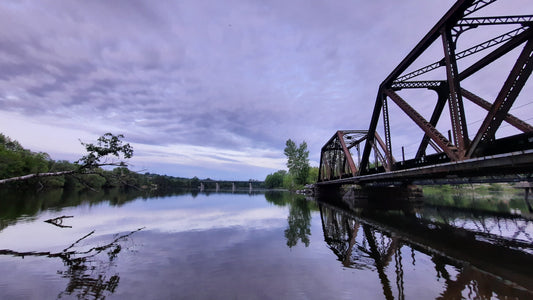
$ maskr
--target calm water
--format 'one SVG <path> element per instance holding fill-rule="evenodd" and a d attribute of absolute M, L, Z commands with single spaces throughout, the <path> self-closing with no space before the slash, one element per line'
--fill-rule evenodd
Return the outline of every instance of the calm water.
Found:
<path fill-rule="evenodd" d="M 388 211 L 364 208 L 346 208 L 342 203 L 327 204 L 280 192 L 251 194 L 245 193 L 177 194 L 169 196 L 150 196 L 112 191 L 91 194 L 74 192 L 53 191 L 39 194 L 0 193 L 0 299 L 325 299 L 426 299 L 533 298 L 533 222 L 530 217 L 517 215 L 514 209 L 493 211 L 439 206 L 434 203 Z M 54 223 L 44 221 L 63 216 Z"/>

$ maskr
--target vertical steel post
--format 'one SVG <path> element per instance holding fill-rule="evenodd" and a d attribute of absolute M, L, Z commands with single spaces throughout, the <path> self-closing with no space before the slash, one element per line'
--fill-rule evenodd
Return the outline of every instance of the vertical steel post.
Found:
<path fill-rule="evenodd" d="M 374 141 L 375 133 L 381 110 L 381 107 L 383 103 L 382 98 L 384 97 L 383 90 L 382 86 L 380 86 L 374 108 L 373 113 L 370 124 L 367 134 L 367 139 L 364 146 L 363 153 L 359 170 L 358 175 L 363 175 L 366 171 L 369 164 L 370 156 Z"/>
<path fill-rule="evenodd" d="M 464 157 L 469 143 L 468 134 L 462 98 L 460 91 L 460 82 L 458 74 L 455 51 L 455 44 L 452 39 L 451 29 L 446 26 L 441 29 L 442 40 L 444 49 L 447 78 L 450 93 L 449 94 L 449 104 L 451 121 L 454 143 L 457 148 L 457 158 L 461 161 Z"/>
<path fill-rule="evenodd" d="M 383 120 L 384 126 L 385 141 L 386 157 L 386 162 L 388 167 L 388 171 L 392 170 L 393 165 L 392 154 L 392 148 L 390 130 L 389 116 L 387 98 L 386 96 L 383 96 L 382 99 L 383 104 L 382 105 Z"/>

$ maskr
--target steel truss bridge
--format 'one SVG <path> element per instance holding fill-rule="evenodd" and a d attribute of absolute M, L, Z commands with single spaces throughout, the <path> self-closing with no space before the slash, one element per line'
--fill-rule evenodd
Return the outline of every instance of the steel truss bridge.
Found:
<path fill-rule="evenodd" d="M 524 120 L 510 113 L 520 94 L 525 88 L 533 68 L 533 15 L 497 16 L 485 16 L 482 10 L 497 0 L 459 0 L 451 8 L 380 85 L 368 130 L 338 130 L 322 148 L 317 185 L 324 186 L 351 183 L 376 185 L 413 183 L 422 184 L 533 180 L 533 127 Z M 409 137 L 408 144 L 417 146 L 416 154 L 406 158 L 403 146 L 400 155 L 394 158 L 389 111 L 391 101 L 398 112 L 393 115 L 410 119 L 421 136 L 417 139 L 416 132 Z M 471 90 L 469 86 L 478 87 L 488 86 L 497 88 L 489 98 Z M 478 121 L 467 123 L 465 105 L 469 113 L 475 109 Z M 499 129 L 511 126 L 514 131 L 511 135 L 502 135 Z M 379 119 L 383 122 L 382 139 L 377 130 Z M 436 100 L 428 99 L 428 90 L 436 93 Z M 527 104 L 520 103 L 520 108 L 532 102 L 533 96 L 530 92 Z M 405 132 L 394 134 L 402 136 L 405 142 Z M 429 58 L 430 64 L 420 62 Z"/>

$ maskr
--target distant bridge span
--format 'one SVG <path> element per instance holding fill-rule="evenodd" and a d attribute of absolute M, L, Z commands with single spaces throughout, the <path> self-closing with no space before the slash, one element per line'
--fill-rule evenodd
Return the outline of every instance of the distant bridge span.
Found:
<path fill-rule="evenodd" d="M 533 180 L 533 126 L 510 112 L 526 85 L 533 69 L 533 15 L 501 16 L 483 16 L 483 9 L 497 0 L 459 0 L 451 8 L 380 85 L 368 130 L 338 130 L 322 148 L 317 185 L 322 186 L 352 183 L 366 184 L 447 183 Z M 400 115 L 411 120 L 420 133 L 420 137 L 410 136 L 409 144 L 418 144 L 416 153 L 406 158 L 403 146 L 399 157 L 399 149 L 393 149 L 389 110 L 390 100 L 396 105 L 397 112 L 393 117 Z M 469 88 L 481 86 L 486 82 L 497 89 L 491 99 L 485 99 Z M 467 113 L 475 111 L 483 119 L 467 124 Z M 428 100 L 427 90 L 436 92 L 436 101 Z M 383 122 L 382 139 L 377 131 L 379 119 Z M 513 126 L 510 134 L 498 130 L 507 126 Z M 430 114 L 423 110 L 429 103 L 434 103 Z M 431 56 L 434 62 L 428 64 L 422 62 Z M 532 99 L 527 103 L 520 102 L 520 108 L 532 103 Z M 529 89 L 531 99 L 533 90 L 530 84 Z M 482 89 L 481 94 L 488 94 Z M 444 112 L 447 105 L 449 110 Z"/>

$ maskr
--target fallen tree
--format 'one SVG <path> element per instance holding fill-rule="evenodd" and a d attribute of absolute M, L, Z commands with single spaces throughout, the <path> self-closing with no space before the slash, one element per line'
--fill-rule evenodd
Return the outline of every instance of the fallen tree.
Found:
<path fill-rule="evenodd" d="M 2 179 L 0 179 L 0 185 L 11 182 L 29 180 L 27 179 L 37 178 L 57 176 L 83 174 L 98 174 L 97 170 L 102 167 L 109 166 L 126 167 L 127 165 L 125 161 L 119 159 L 128 159 L 132 157 L 133 153 L 133 149 L 129 143 L 124 143 L 121 139 L 125 137 L 122 134 L 114 135 L 110 133 L 105 133 L 104 135 L 98 138 L 96 144 L 80 142 L 86 148 L 87 154 L 75 162 L 74 163 L 77 167 L 73 170 L 53 172 L 48 172 L 36 173 Z"/>

